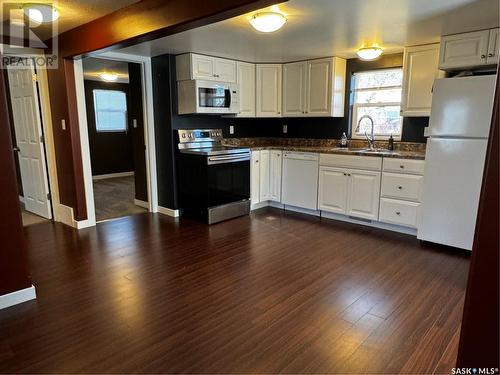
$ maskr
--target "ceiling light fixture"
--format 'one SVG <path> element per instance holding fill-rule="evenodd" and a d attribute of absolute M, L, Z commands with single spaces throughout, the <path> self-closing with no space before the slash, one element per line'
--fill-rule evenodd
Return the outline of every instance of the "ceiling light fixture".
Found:
<path fill-rule="evenodd" d="M 357 52 L 358 57 L 363 60 L 368 60 L 366 61 L 374 60 L 381 56 L 383 52 L 382 48 L 381 48 L 377 46 L 373 46 L 369 47 L 366 47 L 360 48 Z"/>
<path fill-rule="evenodd" d="M 48 4 L 36 3 L 32 3 L 28 4 L 23 4 L 22 8 L 23 8 L 24 12 L 30 20 L 39 24 L 53 22 L 59 18 L 59 14 L 58 10 L 54 7 Z"/>
<path fill-rule="evenodd" d="M 118 77 L 118 75 L 117 73 L 103 72 L 98 75 L 105 81 L 110 82 L 112 82 L 117 81 Z"/>
<path fill-rule="evenodd" d="M 252 26 L 258 31 L 268 33 L 276 31 L 280 29 L 285 24 L 287 20 L 285 16 L 280 13 L 274 12 L 261 12 L 263 13 L 258 13 L 252 16 L 252 17 L 249 21 Z"/>

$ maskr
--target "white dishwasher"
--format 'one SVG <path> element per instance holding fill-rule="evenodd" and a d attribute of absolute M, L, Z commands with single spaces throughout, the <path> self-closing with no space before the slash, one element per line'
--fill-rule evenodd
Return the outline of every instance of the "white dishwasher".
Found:
<path fill-rule="evenodd" d="M 314 153 L 290 152 L 285 151 L 283 158 L 282 193 L 282 204 L 314 210 L 318 209 L 317 208 L 318 172 L 319 168 L 319 154 Z"/>

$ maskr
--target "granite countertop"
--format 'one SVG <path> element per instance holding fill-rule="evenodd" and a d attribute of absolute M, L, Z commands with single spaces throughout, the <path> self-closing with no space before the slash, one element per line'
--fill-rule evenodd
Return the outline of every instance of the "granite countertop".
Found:
<path fill-rule="evenodd" d="M 395 151 L 388 151 L 386 141 L 376 141 L 374 146 L 375 150 L 371 151 L 366 149 L 369 147 L 367 142 L 363 140 L 349 140 L 347 149 L 338 147 L 340 140 L 330 139 L 313 139 L 269 138 L 229 138 L 224 140 L 225 146 L 243 147 L 247 147 L 254 151 L 263 150 L 275 150 L 334 154 L 355 155 L 377 157 L 384 157 L 423 160 L 425 159 L 425 144 L 404 142 L 395 142 Z"/>
<path fill-rule="evenodd" d="M 357 155 L 361 156 L 384 157 L 408 159 L 425 160 L 425 152 L 417 151 L 403 151 L 405 150 L 392 151 L 385 149 L 378 149 L 371 151 L 360 148 L 319 147 L 309 146 L 253 146 L 249 147 L 252 151 L 265 150 L 279 150 L 286 151 L 305 152 L 329 154 Z"/>

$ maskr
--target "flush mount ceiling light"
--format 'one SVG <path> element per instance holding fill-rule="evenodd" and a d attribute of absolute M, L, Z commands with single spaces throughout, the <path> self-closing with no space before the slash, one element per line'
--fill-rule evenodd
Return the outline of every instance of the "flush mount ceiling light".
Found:
<path fill-rule="evenodd" d="M 287 20 L 283 14 L 275 12 L 261 12 L 263 13 L 258 13 L 252 16 L 252 17 L 249 21 L 252 26 L 258 31 L 268 33 L 273 32 L 278 30 L 285 24 Z"/>
<path fill-rule="evenodd" d="M 28 4 L 23 4 L 22 8 L 30 20 L 39 24 L 53 22 L 59 18 L 59 14 L 58 10 L 54 7 L 48 4 L 38 3 L 32 3 Z"/>
<path fill-rule="evenodd" d="M 118 74 L 114 73 L 107 72 L 103 72 L 98 75 L 103 79 L 103 80 L 109 82 L 113 82 L 117 80 L 118 78 Z"/>
<path fill-rule="evenodd" d="M 370 47 L 366 47 L 360 48 L 357 52 L 358 57 L 363 60 L 368 60 L 366 61 L 374 60 L 381 56 L 383 52 L 382 48 L 381 48 L 377 46 L 374 46 Z"/>

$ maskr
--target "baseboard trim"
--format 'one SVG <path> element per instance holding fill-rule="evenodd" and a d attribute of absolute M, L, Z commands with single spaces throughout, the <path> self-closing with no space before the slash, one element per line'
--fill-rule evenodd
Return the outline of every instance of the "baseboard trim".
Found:
<path fill-rule="evenodd" d="M 176 218 L 180 216 L 180 212 L 181 211 L 172 209 L 159 206 L 158 207 L 158 213 L 172 217 L 174 217 Z"/>
<path fill-rule="evenodd" d="M 70 207 L 62 204 L 58 204 L 56 208 L 54 205 L 55 211 L 54 213 L 55 221 L 60 222 L 64 224 L 69 226 L 74 227 L 73 212 L 73 208 Z"/>
<path fill-rule="evenodd" d="M 0 296 L 0 309 L 7 308 L 21 303 L 36 299 L 36 291 L 33 285 L 31 287 L 23 289 L 7 294 Z"/>
<path fill-rule="evenodd" d="M 313 216 L 321 216 L 321 212 L 317 210 L 314 210 L 297 207 L 288 205 L 285 205 L 284 208 L 285 210 L 290 211 L 306 214 Z"/>
<path fill-rule="evenodd" d="M 328 219 L 335 220 L 382 229 L 414 236 L 417 236 L 417 229 L 375 221 L 371 221 L 363 219 L 356 220 L 358 219 L 347 216 L 318 210 L 312 210 L 286 205 L 273 201 L 264 201 L 251 205 L 251 211 L 266 207 L 271 207 L 305 214 Z"/>
<path fill-rule="evenodd" d="M 137 206 L 147 209 L 149 212 L 149 202 L 137 199 L 134 199 L 134 204 Z"/>
<path fill-rule="evenodd" d="M 123 172 L 107 174 L 99 175 L 92 176 L 92 180 L 98 180 L 115 178 L 122 177 L 134 176 L 134 172 L 132 171 L 128 172 Z"/>
<path fill-rule="evenodd" d="M 346 216 L 339 214 L 329 213 L 322 210 L 321 215 L 322 219 L 323 218 L 351 223 L 361 225 L 397 232 L 414 236 L 418 235 L 417 234 L 417 229 L 413 228 L 400 226 L 376 221 L 366 221 L 362 219 L 357 220 L 357 219 Z"/>

